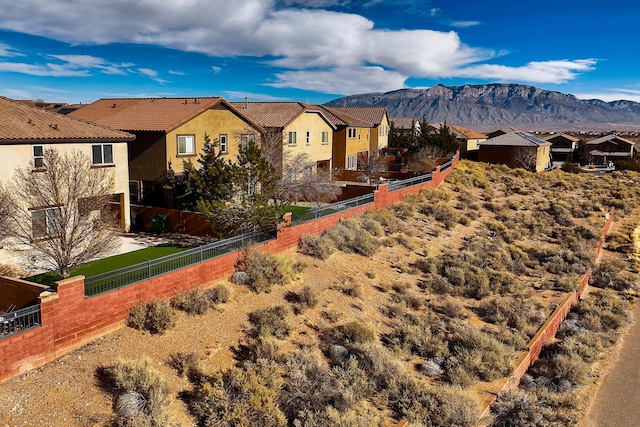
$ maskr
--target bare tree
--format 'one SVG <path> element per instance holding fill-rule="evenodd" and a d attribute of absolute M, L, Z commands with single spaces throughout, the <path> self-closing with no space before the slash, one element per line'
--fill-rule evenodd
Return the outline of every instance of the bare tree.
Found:
<path fill-rule="evenodd" d="M 359 163 L 358 166 L 358 170 L 362 172 L 366 175 L 368 183 L 370 184 L 372 179 L 377 178 L 383 172 L 388 171 L 388 163 L 384 157 L 379 155 L 360 155 L 358 159 Z"/>
<path fill-rule="evenodd" d="M 418 151 L 410 155 L 407 162 L 407 166 L 409 170 L 416 172 L 429 173 L 435 168 L 437 159 L 446 156 L 446 153 L 438 147 L 431 145 L 429 145 L 422 148 Z"/>
<path fill-rule="evenodd" d="M 282 175 L 277 185 L 277 197 L 280 202 L 294 202 L 305 201 L 317 203 L 324 203 L 332 201 L 341 193 L 340 188 L 331 180 L 330 171 L 318 171 L 315 167 L 315 162 L 310 159 L 308 153 L 301 153 L 285 160 Z"/>
<path fill-rule="evenodd" d="M 522 167 L 528 171 L 536 172 L 537 166 L 537 162 L 538 152 L 536 147 L 517 147 L 517 150 L 514 154 L 513 158 L 515 162 L 518 166 Z"/>
<path fill-rule="evenodd" d="M 118 241 L 115 237 L 117 230 L 117 220 L 109 205 L 114 183 L 113 178 L 107 169 L 93 167 L 89 157 L 75 150 L 64 156 L 54 149 L 47 149 L 45 153 L 43 167 L 32 171 L 32 165 L 17 170 L 12 180 L 1 190 L 4 214 L 0 219 L 0 224 L 10 246 L 27 247 L 30 259 L 29 268 L 34 264 L 57 271 L 64 278 L 68 277 L 73 269 L 80 264 L 110 253 L 118 247 Z"/>

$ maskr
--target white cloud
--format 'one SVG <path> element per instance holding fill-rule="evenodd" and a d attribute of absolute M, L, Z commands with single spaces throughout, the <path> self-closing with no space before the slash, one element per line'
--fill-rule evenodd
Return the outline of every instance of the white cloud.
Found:
<path fill-rule="evenodd" d="M 0 43 L 0 57 L 8 57 L 25 56 L 24 54 L 14 49 L 8 45 L 3 43 Z"/>
<path fill-rule="evenodd" d="M 168 72 L 169 74 L 174 75 L 183 76 L 187 74 L 184 72 L 173 70 L 169 69 Z"/>
<path fill-rule="evenodd" d="M 244 56 L 270 59 L 270 64 L 287 69 L 277 75 L 278 81 L 273 85 L 303 85 L 302 76 L 313 78 L 314 86 L 325 86 L 327 91 L 335 91 L 333 75 L 350 75 L 355 80 L 342 83 L 343 88 L 333 93 L 350 93 L 348 86 L 361 93 L 378 81 L 377 90 L 393 86 L 379 76 L 388 76 L 397 89 L 408 77 L 429 78 L 463 77 L 523 81 L 534 83 L 556 83 L 574 79 L 579 73 L 593 70 L 595 60 L 575 60 L 534 62 L 518 67 L 477 63 L 499 57 L 505 53 L 465 46 L 456 32 L 441 32 L 424 29 L 412 30 L 378 30 L 372 21 L 361 15 L 321 9 L 330 6 L 350 7 L 348 0 L 166 0 L 123 0 L 97 3 L 84 0 L 21 0 L 5 3 L 0 16 L 0 28 L 48 37 L 73 44 L 137 43 L 155 45 L 185 51 L 198 52 L 217 57 Z M 57 72 L 61 75 L 86 75 L 97 69 L 102 73 L 123 74 L 126 68 L 121 64 L 100 63 L 99 58 L 67 55 L 55 57 L 64 64 L 33 65 L 31 69 L 24 64 L 3 65 L 31 73 Z M 426 5 L 421 12 L 433 17 L 441 15 L 441 10 Z M 478 25 L 476 21 L 460 21 L 453 24 L 460 26 Z M 316 76 L 327 76 L 327 82 L 316 81 Z M 398 3 L 416 6 L 406 0 L 393 0 Z M 0 53 L 10 51 L 1 45 Z M 360 5 L 375 5 L 373 0 Z M 359 73 L 365 70 L 364 79 Z"/>
<path fill-rule="evenodd" d="M 79 70 L 72 67 L 68 67 L 64 65 L 48 63 L 50 64 L 32 64 L 22 63 L 0 62 L 0 71 L 8 72 L 12 72 L 36 76 L 61 77 L 82 77 L 90 75 L 89 70 Z"/>
<path fill-rule="evenodd" d="M 481 22 L 477 21 L 454 21 L 450 23 L 451 26 L 457 28 L 467 28 L 481 25 Z"/>
<path fill-rule="evenodd" d="M 587 93 L 576 93 L 575 95 L 578 99 L 587 100 L 594 99 L 598 99 L 607 102 L 622 100 L 627 100 L 631 101 L 640 102 L 640 90 L 617 88 L 613 88 L 606 91 Z"/>
<path fill-rule="evenodd" d="M 53 63 L 53 61 L 42 64 L 35 64 L 15 62 L 0 62 L 0 71 L 20 73 L 36 76 L 59 77 L 82 77 L 92 75 L 95 70 L 107 74 L 115 74 L 122 75 L 126 74 L 124 68 L 133 65 L 128 63 L 118 64 L 110 63 L 101 58 L 95 57 L 88 55 L 44 55 L 45 59 L 58 61 Z"/>
<path fill-rule="evenodd" d="M 219 73 L 222 69 L 221 67 L 217 66 L 212 66 L 211 68 L 214 73 L 215 74 Z"/>
<path fill-rule="evenodd" d="M 379 67 L 358 67 L 354 68 L 345 68 L 322 71 L 287 71 L 276 74 L 278 80 L 267 85 L 280 88 L 292 88 L 334 94 L 348 94 L 372 92 L 382 92 L 394 90 L 403 87 L 407 77 L 394 71 L 389 71 Z"/>
<path fill-rule="evenodd" d="M 555 84 L 564 83 L 575 78 L 580 73 L 593 70 L 597 60 L 593 59 L 580 59 L 578 60 L 564 60 L 537 62 L 531 62 L 521 67 L 513 67 L 501 65 L 487 64 L 464 67 L 454 72 L 456 77 L 466 77 L 490 79 L 494 79 L 502 81 L 516 81 L 542 83 L 553 83 Z"/>

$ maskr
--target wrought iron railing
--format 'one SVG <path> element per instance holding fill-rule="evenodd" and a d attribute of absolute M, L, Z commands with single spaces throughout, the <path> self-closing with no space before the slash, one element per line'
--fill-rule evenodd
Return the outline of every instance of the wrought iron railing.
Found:
<path fill-rule="evenodd" d="M 371 193 L 342 201 L 316 208 L 304 211 L 293 213 L 291 220 L 292 224 L 300 224 L 306 222 L 315 220 L 321 217 L 325 216 L 371 203 L 374 201 L 374 195 Z"/>
<path fill-rule="evenodd" d="M 152 260 L 85 278 L 85 296 L 92 296 L 152 278 L 182 268 L 232 252 L 240 250 L 250 245 L 276 239 L 276 227 L 272 227 L 266 230 L 244 234 L 191 249 Z"/>
<path fill-rule="evenodd" d="M 390 182 L 388 188 L 388 192 L 396 191 L 400 189 L 432 181 L 432 175 L 430 172 L 429 174 L 421 175 L 411 178 L 403 180 Z"/>
<path fill-rule="evenodd" d="M 34 305 L 6 313 L 0 315 L 0 339 L 31 329 L 35 327 L 41 326 L 40 305 Z"/>

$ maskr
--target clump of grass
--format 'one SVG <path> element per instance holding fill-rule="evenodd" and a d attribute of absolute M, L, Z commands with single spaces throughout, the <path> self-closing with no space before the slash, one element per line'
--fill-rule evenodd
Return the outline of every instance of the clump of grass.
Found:
<path fill-rule="evenodd" d="M 192 377 L 194 373 L 200 371 L 200 359 L 195 352 L 179 352 L 177 353 L 171 354 L 167 363 L 171 368 L 173 368 L 180 377 Z"/>
<path fill-rule="evenodd" d="M 326 340 L 334 344 L 346 346 L 365 343 L 373 341 L 375 338 L 375 332 L 365 324 L 359 321 L 352 321 L 347 323 L 337 326 L 325 332 L 325 336 Z"/>
<path fill-rule="evenodd" d="M 156 300 L 148 303 L 141 303 L 134 307 L 130 312 L 127 321 L 128 326 L 141 330 L 147 330 L 152 333 L 163 333 L 168 329 L 176 325 L 176 316 L 174 311 L 168 302 L 163 300 Z"/>
<path fill-rule="evenodd" d="M 304 286 L 295 292 L 288 292 L 285 297 L 293 305 L 294 311 L 296 314 L 300 313 L 306 309 L 310 308 L 314 308 L 318 303 L 318 299 L 314 291 L 308 286 Z"/>
<path fill-rule="evenodd" d="M 219 304 L 226 303 L 230 300 L 231 296 L 231 292 L 228 287 L 223 284 L 220 284 L 212 288 L 205 291 L 205 295 L 211 306 Z"/>
<path fill-rule="evenodd" d="M 248 275 L 248 284 L 251 289 L 256 292 L 269 292 L 274 285 L 284 285 L 293 280 L 296 274 L 296 265 L 290 258 L 283 257 L 264 251 L 256 251 L 245 254 L 241 269 Z"/>
<path fill-rule="evenodd" d="M 252 326 L 251 335 L 255 337 L 265 337 L 272 336 L 281 339 L 288 337 L 292 329 L 287 320 L 289 314 L 289 310 L 286 306 L 278 305 L 273 307 L 257 310 L 248 314 L 249 322 Z"/>

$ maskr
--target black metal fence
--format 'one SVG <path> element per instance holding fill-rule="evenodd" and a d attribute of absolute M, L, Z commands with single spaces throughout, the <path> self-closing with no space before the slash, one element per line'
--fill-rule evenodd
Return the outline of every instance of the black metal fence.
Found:
<path fill-rule="evenodd" d="M 40 305 L 34 305 L 6 313 L 0 315 L 0 339 L 31 329 L 35 327 L 41 326 Z"/>
<path fill-rule="evenodd" d="M 423 175 L 418 176 L 404 180 L 390 182 L 388 186 L 388 191 L 391 192 L 399 190 L 405 188 L 431 181 L 432 179 L 432 175 L 430 172 L 429 174 Z"/>
<path fill-rule="evenodd" d="M 240 250 L 250 245 L 276 239 L 276 227 L 272 227 L 266 230 L 240 235 L 177 253 L 97 275 L 85 278 L 85 296 L 92 296 L 152 278 L 182 268 L 208 260 L 228 253 Z"/>
<path fill-rule="evenodd" d="M 331 204 L 316 208 L 300 212 L 293 213 L 291 220 L 292 224 L 300 224 L 306 222 L 315 220 L 321 217 L 325 216 L 371 203 L 374 201 L 374 195 L 371 193 Z"/>

